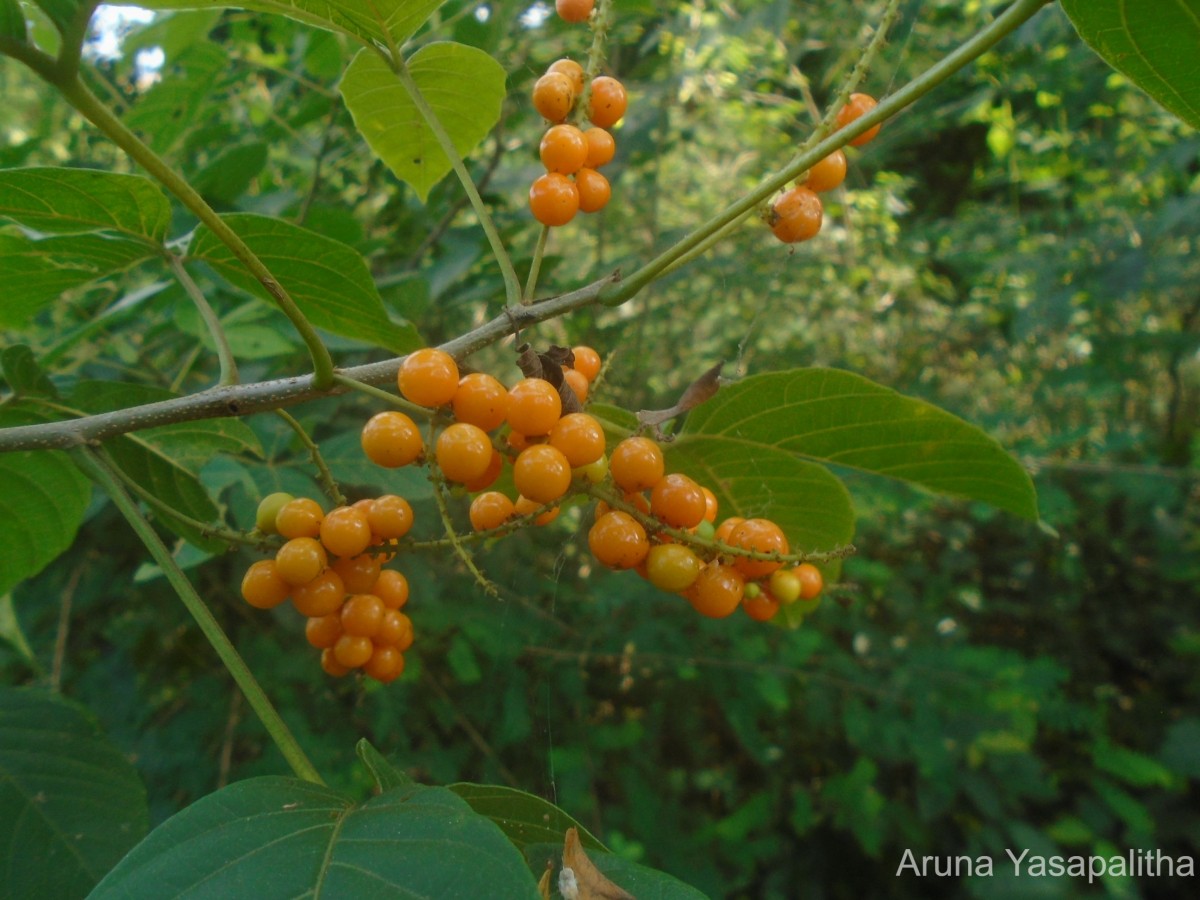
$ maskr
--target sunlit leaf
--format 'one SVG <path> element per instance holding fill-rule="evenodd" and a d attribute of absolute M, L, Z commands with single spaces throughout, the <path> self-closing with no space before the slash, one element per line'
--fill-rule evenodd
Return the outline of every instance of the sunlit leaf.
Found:
<path fill-rule="evenodd" d="M 65 234 L 98 231 L 114 231 L 160 244 L 166 237 L 171 215 L 170 205 L 162 191 L 146 178 L 87 169 L 46 167 L 32 167 L 12 170 L 0 170 L 0 215 L 31 229 L 48 233 Z"/>

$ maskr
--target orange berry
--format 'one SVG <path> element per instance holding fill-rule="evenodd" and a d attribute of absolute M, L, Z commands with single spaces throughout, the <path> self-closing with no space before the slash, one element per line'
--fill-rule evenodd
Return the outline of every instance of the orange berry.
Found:
<path fill-rule="evenodd" d="M 599 353 L 591 347 L 581 345 L 573 348 L 574 364 L 573 368 L 583 374 L 589 382 L 594 381 L 601 368 L 601 359 Z"/>
<path fill-rule="evenodd" d="M 410 464 L 423 453 L 423 444 L 419 429 L 410 417 L 398 411 L 384 411 L 373 416 L 363 428 L 361 442 L 365 455 L 375 464 L 388 468 L 396 468 Z"/>
<path fill-rule="evenodd" d="M 346 591 L 343 581 L 334 569 L 327 569 L 306 584 L 296 588 L 292 599 L 294 608 L 303 615 L 309 617 L 330 615 L 340 608 L 346 596 Z"/>
<path fill-rule="evenodd" d="M 852 93 L 847 103 L 838 113 L 836 119 L 836 126 L 838 130 L 844 128 L 876 107 L 877 103 L 871 96 L 861 93 Z M 881 126 L 877 124 L 849 142 L 851 146 L 861 146 L 873 140 L 880 130 Z"/>
<path fill-rule="evenodd" d="M 650 502 L 651 513 L 666 524 L 678 528 L 693 528 L 703 520 L 706 512 L 706 503 L 703 490 L 693 479 L 681 474 L 668 474 L 658 481 L 652 488 Z"/>
<path fill-rule="evenodd" d="M 397 382 L 400 393 L 408 400 L 421 406 L 432 408 L 440 407 L 452 401 L 458 388 L 459 376 L 457 364 L 450 355 L 437 348 L 423 348 L 409 354 L 400 366 Z"/>
<path fill-rule="evenodd" d="M 340 664 L 348 669 L 358 668 L 366 663 L 370 658 L 375 646 L 369 637 L 347 634 L 343 634 L 331 649 L 333 658 Z"/>
<path fill-rule="evenodd" d="M 483 493 L 473 499 L 470 507 L 469 515 L 472 526 L 477 532 L 498 527 L 515 515 L 515 504 L 505 495 L 495 491 Z"/>
<path fill-rule="evenodd" d="M 565 75 L 569 78 L 574 96 L 583 94 L 585 75 L 583 67 L 577 62 L 570 59 L 564 58 L 556 61 L 548 67 L 547 72 L 559 73 Z"/>
<path fill-rule="evenodd" d="M 310 537 L 302 537 L 289 540 L 276 552 L 276 566 L 280 577 L 290 585 L 299 586 L 309 583 L 318 576 L 327 565 L 326 551 L 318 541 Z"/>
<path fill-rule="evenodd" d="M 520 516 L 527 516 L 543 508 L 543 504 L 524 496 L 519 496 L 514 505 L 516 514 Z M 534 525 L 539 526 L 544 526 L 555 520 L 558 516 L 560 511 L 557 506 L 545 510 L 534 519 Z"/>
<path fill-rule="evenodd" d="M 337 659 L 332 648 L 327 648 L 322 651 L 320 660 L 322 669 L 328 674 L 333 677 L 342 677 L 348 674 L 351 669 L 341 664 Z"/>
<path fill-rule="evenodd" d="M 335 614 L 307 618 L 305 636 L 309 644 L 316 648 L 321 649 L 331 648 L 343 634 L 339 616 Z"/>
<path fill-rule="evenodd" d="M 386 540 L 402 538 L 408 533 L 414 523 L 414 515 L 411 505 L 402 497 L 390 494 L 381 496 L 373 500 L 367 514 L 367 519 L 371 532 L 375 538 Z"/>
<path fill-rule="evenodd" d="M 802 563 L 793 570 L 800 582 L 800 600 L 814 600 L 821 592 L 824 585 L 823 575 L 818 568 L 810 563 Z"/>
<path fill-rule="evenodd" d="M 377 644 L 394 646 L 401 651 L 407 650 L 413 642 L 414 634 L 411 618 L 397 610 L 388 609 L 385 613 L 374 639 Z"/>
<path fill-rule="evenodd" d="M 715 521 L 718 510 L 718 503 L 714 494 L 709 488 L 701 486 L 704 494 L 706 506 L 705 513 L 703 519 L 710 523 Z"/>
<path fill-rule="evenodd" d="M 555 0 L 556 10 L 560 18 L 569 23 L 580 23 L 586 21 L 593 11 L 594 5 L 594 0 Z"/>
<path fill-rule="evenodd" d="M 742 574 L 731 566 L 720 564 L 714 561 L 704 567 L 684 596 L 698 613 L 713 618 L 723 618 L 732 614 L 737 608 L 743 597 L 745 582 Z"/>
<path fill-rule="evenodd" d="M 679 544 L 661 544 L 651 547 L 645 561 L 646 576 L 650 583 L 661 590 L 671 593 L 679 593 L 690 587 L 696 579 L 704 564 L 691 549 Z"/>
<path fill-rule="evenodd" d="M 589 383 L 587 378 L 582 373 L 572 369 L 564 369 L 563 374 L 564 380 L 573 391 L 581 404 L 587 401 L 589 390 Z"/>
<path fill-rule="evenodd" d="M 277 514 L 275 523 L 276 531 L 282 536 L 289 539 L 304 537 L 315 537 L 319 534 L 321 522 L 324 514 L 322 508 L 314 500 L 307 498 L 297 498 L 281 506 Z"/>
<path fill-rule="evenodd" d="M 588 145 L 588 150 L 584 165 L 590 169 L 597 169 L 612 161 L 615 155 L 616 144 L 615 140 L 607 130 L 597 127 L 590 127 L 583 132 Z"/>
<path fill-rule="evenodd" d="M 663 477 L 664 463 L 662 452 L 655 442 L 647 438 L 634 436 L 621 441 L 614 449 L 610 457 L 609 467 L 613 478 L 617 485 L 627 492 L 638 492 L 652 487 Z"/>
<path fill-rule="evenodd" d="M 338 557 L 353 557 L 363 553 L 371 543 L 372 532 L 367 513 L 361 509 L 350 507 L 340 507 L 333 510 L 324 517 L 320 530 L 320 539 L 326 550 Z"/>
<path fill-rule="evenodd" d="M 535 219 L 546 226 L 561 226 L 571 221 L 579 210 L 580 198 L 576 184 L 563 174 L 551 172 L 537 178 L 530 187 L 529 196 L 530 209 Z"/>
<path fill-rule="evenodd" d="M 289 583 L 282 578 L 278 571 L 274 560 L 260 560 L 250 565 L 243 578 L 241 586 L 242 596 L 249 605 L 260 609 L 270 609 L 286 601 L 291 590 Z"/>
<path fill-rule="evenodd" d="M 385 607 L 389 610 L 398 610 L 406 604 L 409 597 L 409 586 L 407 580 L 403 574 L 396 570 L 388 569 L 380 572 L 376 581 L 369 592 L 382 600 Z"/>
<path fill-rule="evenodd" d="M 455 418 L 458 422 L 474 425 L 486 431 L 492 431 L 505 422 L 509 401 L 508 389 L 492 376 L 485 373 L 471 373 L 462 377 L 453 400 L 453 410 Z"/>
<path fill-rule="evenodd" d="M 568 175 L 576 173 L 583 167 L 587 157 L 588 143 L 582 131 L 574 125 L 566 124 L 558 124 L 548 129 L 542 137 L 539 148 L 540 159 L 548 171 Z"/>
<path fill-rule="evenodd" d="M 734 527 L 726 541 L 730 546 L 757 552 L 787 554 L 789 549 L 788 541 L 777 524 L 766 519 L 757 518 L 746 520 Z M 748 578 L 756 578 L 768 575 L 782 566 L 781 562 L 753 559 L 738 556 L 734 558 L 732 565 Z"/>
<path fill-rule="evenodd" d="M 357 594 L 349 597 L 342 606 L 340 614 L 342 630 L 347 634 L 373 638 L 379 630 L 386 611 L 383 601 L 377 596 L 369 594 Z"/>
<path fill-rule="evenodd" d="M 589 465 L 602 458 L 605 450 L 605 436 L 602 428 L 595 418 L 585 413 L 574 413 L 564 416 L 555 423 L 549 434 L 549 444 L 562 452 L 573 469 Z"/>
<path fill-rule="evenodd" d="M 341 578 L 346 592 L 353 594 L 369 592 L 380 574 L 381 566 L 381 561 L 376 554 L 363 554 L 355 557 L 337 559 L 330 568 Z"/>
<path fill-rule="evenodd" d="M 621 119 L 626 111 L 627 97 L 624 87 L 618 80 L 609 76 L 600 76 L 592 80 L 588 112 L 588 118 L 595 126 L 607 129 Z"/>
<path fill-rule="evenodd" d="M 534 85 L 533 94 L 533 104 L 538 113 L 544 118 L 555 123 L 562 122 L 570 112 L 576 97 L 571 77 L 558 71 L 552 71 L 541 76 Z"/>
<path fill-rule="evenodd" d="M 384 684 L 392 682 L 404 672 L 405 661 L 401 652 L 394 647 L 385 645 L 381 646 L 376 645 L 373 650 L 371 656 L 364 666 L 364 672 L 370 677 Z"/>
<path fill-rule="evenodd" d="M 745 593 L 742 599 L 742 608 L 753 620 L 761 622 L 769 621 L 778 613 L 780 606 L 780 601 L 767 590 L 761 590 L 752 597 L 749 591 Z"/>
<path fill-rule="evenodd" d="M 823 218 L 823 207 L 817 194 L 807 187 L 793 187 L 774 201 L 769 221 L 770 227 L 777 238 L 784 243 L 796 243 L 811 239 L 820 231 Z"/>
<path fill-rule="evenodd" d="M 553 502 L 565 495 L 570 486 L 572 476 L 570 463 L 562 451 L 548 444 L 530 446 L 520 453 L 513 465 L 513 481 L 520 494 L 539 503 Z"/>
<path fill-rule="evenodd" d="M 726 518 L 716 530 L 714 534 L 714 540 L 724 543 L 728 543 L 729 536 L 735 527 L 745 521 L 742 517 L 733 516 Z"/>
<path fill-rule="evenodd" d="M 650 548 L 644 528 L 631 515 L 618 511 L 612 511 L 605 514 L 593 524 L 588 535 L 589 548 L 598 561 L 609 568 L 618 569 L 629 569 L 638 566 L 646 557 Z"/>
<path fill-rule="evenodd" d="M 832 190 L 843 183 L 847 170 L 847 160 L 844 152 L 840 148 L 818 162 L 809 170 L 805 185 L 811 190 L 818 193 Z"/>
<path fill-rule="evenodd" d="M 575 173 L 575 182 L 579 197 L 579 209 L 585 213 L 590 213 L 598 211 L 607 205 L 611 197 L 611 187 L 606 177 L 594 169 L 582 168 Z"/>
<path fill-rule="evenodd" d="M 526 378 L 519 382 L 509 391 L 510 401 L 508 412 L 508 421 L 513 431 L 525 436 L 538 436 L 548 434 L 562 414 L 561 398 L 557 390 L 548 382 L 539 378 Z"/>
<path fill-rule="evenodd" d="M 497 480 L 503 469 L 503 458 L 499 452 L 493 449 L 491 458 L 488 465 L 483 474 L 477 478 L 464 482 L 464 486 L 470 493 L 485 490 Z"/>
<path fill-rule="evenodd" d="M 436 444 L 436 457 L 439 468 L 449 481 L 460 483 L 474 480 L 483 475 L 491 462 L 494 449 L 486 432 L 474 425 L 463 423 L 456 423 L 449 426 L 438 436 Z"/>

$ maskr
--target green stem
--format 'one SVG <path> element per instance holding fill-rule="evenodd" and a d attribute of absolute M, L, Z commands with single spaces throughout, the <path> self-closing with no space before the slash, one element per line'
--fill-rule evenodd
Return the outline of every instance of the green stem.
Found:
<path fill-rule="evenodd" d="M 285 410 L 279 409 L 275 412 L 294 432 L 308 451 L 312 462 L 318 471 L 318 480 L 323 490 L 336 507 L 346 506 L 346 499 L 341 492 L 333 475 L 322 455 L 319 448 L 298 420 Z"/>
<path fill-rule="evenodd" d="M 324 782 L 213 615 L 172 556 L 169 550 L 126 491 L 118 477 L 101 454 L 92 449 L 80 448 L 71 452 L 75 462 L 110 498 L 140 538 L 230 673 L 297 777 L 322 786 Z"/>
<path fill-rule="evenodd" d="M 434 497 L 447 538 L 453 551 L 463 563 L 486 594 L 499 598 L 499 592 L 495 585 L 480 571 L 469 551 L 462 543 L 452 521 L 446 498 L 445 482 L 439 470 L 434 469 L 430 474 Z M 432 422 L 431 424 L 431 441 L 432 445 Z"/>
<path fill-rule="evenodd" d="M 413 403 L 403 398 L 384 390 L 340 373 L 335 373 L 333 377 L 334 383 L 383 401 L 408 413 L 428 420 L 433 414 L 431 410 Z"/>
<path fill-rule="evenodd" d="M 522 305 L 528 305 L 532 302 L 538 279 L 547 241 L 549 230 L 548 226 L 543 226 L 540 232 L 531 263 L 522 299 Z"/>
<path fill-rule="evenodd" d="M 511 260 L 488 211 L 463 160 L 441 122 L 424 97 L 411 75 L 406 62 L 398 52 L 393 52 L 386 60 L 415 105 L 448 159 L 470 201 L 479 222 L 488 240 L 504 280 L 507 305 L 512 306 L 519 305 L 521 298 L 520 284 Z"/>
<path fill-rule="evenodd" d="M 186 269 L 180 257 L 171 252 L 168 256 L 170 266 L 177 279 L 197 308 L 214 342 L 218 356 L 220 368 L 218 387 L 239 383 L 236 362 L 224 331 L 215 312 Z"/>
<path fill-rule="evenodd" d="M 312 358 L 314 386 L 324 390 L 332 383 L 333 365 L 328 349 L 285 289 L 253 251 L 206 202 L 189 182 L 172 169 L 100 102 L 75 73 L 70 79 L 47 78 L 73 106 L 133 159 L 172 192 L 193 214 L 197 216 L 263 286 L 292 323 L 304 341 Z"/>
<path fill-rule="evenodd" d="M 887 120 L 931 91 L 988 50 L 1030 18 L 1052 0 L 1016 0 L 1007 10 L 950 54 L 879 103 L 873 110 L 801 153 L 781 171 L 763 181 L 751 192 L 715 215 L 618 284 L 609 285 L 602 292 L 600 301 L 609 306 L 617 306 L 627 301 L 656 279 L 674 262 L 705 240 L 752 210 L 760 203 L 823 158 L 874 126 Z"/>

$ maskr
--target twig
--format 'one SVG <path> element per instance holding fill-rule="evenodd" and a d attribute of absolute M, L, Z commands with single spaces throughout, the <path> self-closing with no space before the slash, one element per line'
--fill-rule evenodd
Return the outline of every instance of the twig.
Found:
<path fill-rule="evenodd" d="M 337 508 L 346 505 L 346 500 L 340 489 L 319 448 L 298 420 L 285 410 L 275 410 L 277 416 L 281 418 L 293 431 L 308 451 L 312 462 L 318 471 L 318 481 L 322 489 Z"/>
<path fill-rule="evenodd" d="M 168 253 L 169 266 L 186 293 L 196 307 L 214 343 L 217 352 L 220 368 L 219 387 L 238 383 L 238 373 L 236 363 L 226 335 L 214 310 L 187 271 L 180 257 L 173 253 Z"/>

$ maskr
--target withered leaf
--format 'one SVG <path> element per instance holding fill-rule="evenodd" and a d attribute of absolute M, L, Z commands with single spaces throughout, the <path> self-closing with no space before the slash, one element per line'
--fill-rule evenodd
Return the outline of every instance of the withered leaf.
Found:
<path fill-rule="evenodd" d="M 551 892 L 552 876 L 554 867 L 552 860 L 547 860 L 547 866 L 538 882 L 538 889 L 540 897 L 544 900 L 551 900 Z"/>
<path fill-rule="evenodd" d="M 559 891 L 568 900 L 636 900 L 633 896 L 606 878 L 593 864 L 584 851 L 575 828 L 570 828 L 565 833 L 563 856 L 563 867 L 559 877 Z"/>
<path fill-rule="evenodd" d="M 637 413 L 637 420 L 643 425 L 657 426 L 690 410 L 715 396 L 719 388 L 719 378 L 724 362 L 719 362 L 701 375 L 685 389 L 677 403 L 668 408 L 660 410 L 642 410 Z"/>
<path fill-rule="evenodd" d="M 578 397 L 563 378 L 563 365 L 574 366 L 574 354 L 570 348 L 553 345 L 545 352 L 537 352 L 528 344 L 524 344 L 517 348 L 519 352 L 517 364 L 526 378 L 537 378 L 547 381 L 558 391 L 562 405 L 562 415 L 580 412 L 584 409 Z"/>

